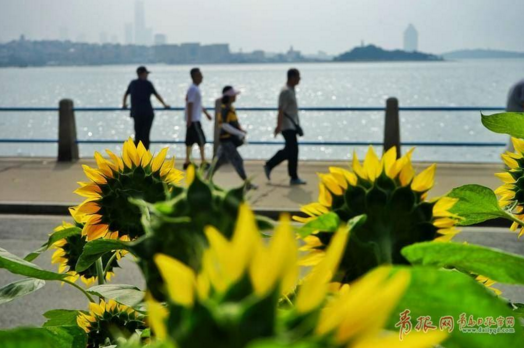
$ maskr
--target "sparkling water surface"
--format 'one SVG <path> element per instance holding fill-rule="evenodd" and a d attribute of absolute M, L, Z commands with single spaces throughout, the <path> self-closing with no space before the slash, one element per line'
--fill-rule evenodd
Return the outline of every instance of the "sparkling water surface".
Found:
<path fill-rule="evenodd" d="M 482 60 L 417 63 L 347 63 L 293 64 L 301 71 L 302 81 L 297 90 L 299 105 L 305 107 L 383 106 L 388 97 L 398 97 L 401 106 L 504 106 L 509 88 L 524 75 L 524 59 L 510 60 Z M 31 107 L 56 107 L 60 99 L 71 98 L 78 107 L 120 107 L 128 82 L 134 78 L 135 66 L 104 66 L 96 67 L 0 68 L 0 106 Z M 231 85 L 243 91 L 236 103 L 237 107 L 276 107 L 279 90 L 284 84 L 287 64 L 255 64 L 251 65 L 202 65 L 204 80 L 201 88 L 205 105 L 212 106 L 224 85 Z M 506 142 L 508 137 L 491 133 L 482 127 L 479 112 L 401 112 L 401 139 L 406 142 Z M 301 121 L 306 134 L 303 141 L 338 141 L 381 142 L 383 138 L 384 112 L 301 112 Z M 1 112 L 0 117 L 0 139 L 57 139 L 57 112 Z M 133 124 L 127 112 L 77 112 L 76 117 L 78 138 L 84 140 L 109 139 L 122 140 L 133 135 Z M 150 78 L 157 90 L 171 106 L 183 106 L 186 90 L 189 85 L 189 66 L 152 65 Z M 419 147 L 414 156 L 414 160 L 427 161 L 480 162 L 498 162 L 502 147 Z M 239 117 L 251 140 L 282 141 L 281 137 L 274 139 L 272 134 L 276 121 L 276 112 L 239 112 Z M 183 111 L 161 111 L 156 114 L 151 136 L 153 140 L 183 140 L 185 131 Z M 301 146 L 300 159 L 322 160 L 349 159 L 354 149 L 362 155 L 366 147 L 330 146 Z M 0 143 L 0 156 L 56 156 L 57 148 L 56 144 L 12 144 Z M 266 159 L 282 145 L 247 145 L 240 149 L 245 158 Z M 91 157 L 94 151 L 107 148 L 119 151 L 120 146 L 113 144 L 81 145 L 81 157 Z M 171 145 L 173 152 L 178 158 L 184 154 L 183 145 Z M 208 139 L 212 139 L 212 122 L 203 121 Z M 158 151 L 162 145 L 155 144 L 151 150 Z"/>

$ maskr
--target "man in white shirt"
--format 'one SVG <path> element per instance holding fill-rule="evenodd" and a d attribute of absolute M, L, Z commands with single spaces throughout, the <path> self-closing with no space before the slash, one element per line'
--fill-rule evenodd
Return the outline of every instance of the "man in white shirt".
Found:
<path fill-rule="evenodd" d="M 205 168 L 209 166 L 205 159 L 205 147 L 206 139 L 201 124 L 202 113 L 204 113 L 209 120 L 213 119 L 202 105 L 202 98 L 199 86 L 203 80 L 203 76 L 199 68 L 194 68 L 189 71 L 193 82 L 187 91 L 186 100 L 185 118 L 186 122 L 186 137 L 185 141 L 186 147 L 186 157 L 184 165 L 184 169 L 187 169 L 190 163 L 190 158 L 192 151 L 193 145 L 196 144 L 199 146 L 201 157 L 201 165 Z"/>

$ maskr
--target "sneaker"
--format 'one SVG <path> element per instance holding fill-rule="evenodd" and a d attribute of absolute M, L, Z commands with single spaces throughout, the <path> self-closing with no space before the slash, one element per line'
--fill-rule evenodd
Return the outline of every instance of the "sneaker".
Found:
<path fill-rule="evenodd" d="M 205 162 L 201 164 L 201 169 L 202 167 L 204 171 L 208 170 L 211 166 L 209 163 Z"/>
<path fill-rule="evenodd" d="M 270 178 L 271 169 L 266 165 L 264 165 L 263 168 L 264 168 L 264 172 L 268 181 L 272 180 Z"/>
<path fill-rule="evenodd" d="M 183 165 L 183 169 L 186 170 L 187 170 L 187 169 L 191 163 L 184 163 Z"/>
<path fill-rule="evenodd" d="M 258 185 L 251 183 L 247 183 L 245 187 L 246 191 L 255 190 L 259 189 L 258 188 Z"/>
<path fill-rule="evenodd" d="M 299 178 L 295 178 L 297 179 L 291 179 L 290 181 L 290 185 L 303 185 L 307 184 L 307 182 Z"/>

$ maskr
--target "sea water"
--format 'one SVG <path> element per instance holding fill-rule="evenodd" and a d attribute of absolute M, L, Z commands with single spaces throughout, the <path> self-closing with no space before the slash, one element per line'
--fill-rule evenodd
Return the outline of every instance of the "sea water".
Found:
<path fill-rule="evenodd" d="M 507 142 L 507 136 L 494 134 L 484 129 L 480 121 L 481 106 L 505 106 L 508 91 L 512 84 L 524 77 L 524 60 L 510 60 L 478 60 L 437 62 L 274 64 L 210 65 L 200 66 L 205 78 L 201 87 L 205 106 L 213 106 L 224 85 L 232 85 L 242 92 L 236 103 L 236 107 L 276 107 L 279 91 L 284 84 L 287 69 L 292 66 L 301 70 L 302 79 L 296 93 L 300 107 L 335 107 L 384 106 L 387 98 L 397 97 L 401 106 L 467 106 L 480 107 L 476 112 L 401 112 L 401 138 L 403 142 Z M 136 66 L 15 68 L 0 69 L 0 107 L 56 107 L 62 98 L 71 98 L 77 107 L 120 107 L 127 85 L 135 76 Z M 300 140 L 318 142 L 382 142 L 384 129 L 384 112 L 301 112 L 300 117 L 306 136 Z M 57 112 L 0 112 L 0 139 L 57 139 Z M 123 140 L 133 135 L 133 124 L 128 112 L 76 112 L 78 140 Z M 189 72 L 191 66 L 150 65 L 150 79 L 167 103 L 173 106 L 183 106 L 186 91 L 190 83 Z M 420 161 L 497 162 L 504 147 L 433 147 L 419 146 L 413 158 Z M 281 137 L 273 138 L 273 131 L 276 124 L 276 111 L 264 112 L 239 112 L 240 123 L 248 132 L 248 139 L 252 141 L 282 141 Z M 183 111 L 160 111 L 156 113 L 151 136 L 152 140 L 184 140 L 185 132 Z M 350 159 L 354 150 L 363 155 L 365 147 L 313 145 L 300 147 L 300 158 L 311 160 Z M 57 156 L 57 144 L 16 144 L 0 143 L 0 156 Z M 241 148 L 242 156 L 251 159 L 267 159 L 282 145 L 248 145 Z M 122 147 L 114 144 L 80 144 L 81 157 L 91 157 L 94 151 L 109 148 L 117 151 Z M 212 122 L 202 119 L 208 139 L 212 139 Z M 169 145 L 177 157 L 184 155 L 184 145 Z M 164 145 L 154 144 L 151 149 L 156 152 Z"/>

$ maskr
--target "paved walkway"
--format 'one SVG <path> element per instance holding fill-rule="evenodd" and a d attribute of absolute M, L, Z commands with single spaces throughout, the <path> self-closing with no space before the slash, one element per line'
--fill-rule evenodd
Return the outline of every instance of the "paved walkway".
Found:
<path fill-rule="evenodd" d="M 44 288 L 23 298 L 2 305 L 0 312 L 0 330 L 23 325 L 42 325 L 44 321 L 42 314 L 50 309 L 87 309 L 87 303 L 84 297 L 76 290 L 68 286 L 61 286 L 59 282 L 48 281 Z M 49 233 L 64 219 L 60 216 L 40 216 L 0 215 L 0 245 L 15 255 L 22 257 L 41 246 L 46 240 Z M 485 245 L 523 256 L 522 241 L 517 242 L 516 234 L 512 232 L 507 228 L 467 228 L 455 238 L 456 242 L 467 241 L 473 244 Z M 119 262 L 122 267 L 116 271 L 116 276 L 113 281 L 114 284 L 132 284 L 144 290 L 144 282 L 138 267 L 131 257 L 127 257 Z M 524 302 L 524 291 L 522 287 L 498 284 L 495 286 L 503 291 L 503 296 L 516 302 L 520 303 Z M 56 271 L 58 266 L 50 264 L 51 256 L 54 250 L 49 250 L 33 261 L 44 269 Z M 22 278 L 0 269 L 0 286 Z"/>
<path fill-rule="evenodd" d="M 52 159 L 20 158 L 2 158 L 0 162 L 0 204 L 20 203 L 27 204 L 40 204 L 73 205 L 80 203 L 83 199 L 73 193 L 77 187 L 77 182 L 87 180 L 82 170 L 81 164 L 95 165 L 94 161 L 88 160 L 83 160 L 73 163 L 58 163 Z M 259 184 L 259 190 L 249 192 L 248 198 L 254 209 L 297 211 L 300 206 L 316 200 L 318 195 L 318 179 L 316 173 L 327 171 L 329 166 L 338 166 L 347 167 L 347 162 L 319 162 L 315 161 L 301 162 L 299 169 L 301 177 L 307 181 L 308 185 L 290 187 L 285 163 L 272 172 L 271 183 L 267 182 L 262 170 L 262 161 L 246 161 L 246 170 L 249 176 L 254 177 L 254 183 Z M 437 166 L 436 186 L 430 193 L 430 197 L 442 195 L 455 187 L 471 183 L 481 184 L 494 189 L 500 185 L 499 180 L 493 174 L 502 170 L 502 165 L 496 164 L 458 164 L 442 163 Z M 231 166 L 224 166 L 216 175 L 216 182 L 225 187 L 232 187 L 242 184 Z M 418 172 L 430 164 L 418 162 L 415 166 Z M 178 162 L 177 167 L 182 164 Z"/>

